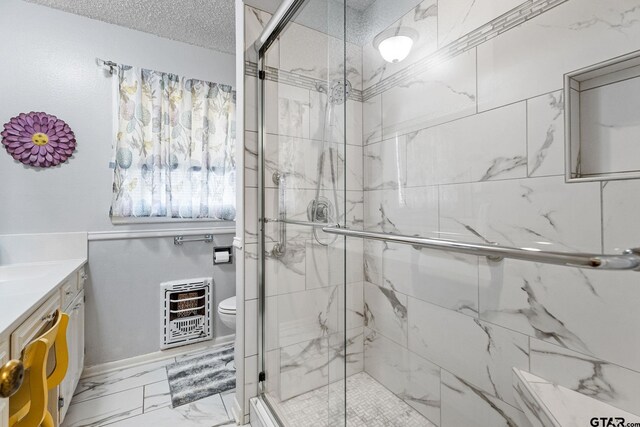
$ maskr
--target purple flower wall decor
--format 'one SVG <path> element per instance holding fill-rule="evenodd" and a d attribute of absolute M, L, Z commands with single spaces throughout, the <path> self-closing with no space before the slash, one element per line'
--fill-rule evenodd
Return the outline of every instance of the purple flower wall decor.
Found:
<path fill-rule="evenodd" d="M 31 112 L 29 113 L 22 113 L 4 124 L 4 129 L 0 134 L 3 138 L 2 143 L 13 158 L 27 165 L 41 168 L 55 166 L 64 162 L 72 155 L 76 148 L 76 142 L 74 133 L 66 123 L 55 116 L 40 112 Z"/>

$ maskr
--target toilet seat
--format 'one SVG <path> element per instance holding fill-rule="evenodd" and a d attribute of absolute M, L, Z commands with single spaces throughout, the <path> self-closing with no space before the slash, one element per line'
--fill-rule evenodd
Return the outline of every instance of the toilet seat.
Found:
<path fill-rule="evenodd" d="M 218 309 L 219 313 L 231 315 L 235 315 L 236 313 L 236 298 L 235 296 L 224 300 L 219 303 Z"/>

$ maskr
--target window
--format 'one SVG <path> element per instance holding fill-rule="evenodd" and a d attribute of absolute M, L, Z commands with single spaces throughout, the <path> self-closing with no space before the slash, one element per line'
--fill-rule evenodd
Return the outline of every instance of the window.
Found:
<path fill-rule="evenodd" d="M 113 220 L 128 218 L 157 218 L 235 220 L 236 169 L 235 162 L 235 92 L 231 86 L 213 83 L 120 64 L 118 68 L 118 108 L 117 131 L 112 162 L 114 170 L 113 193 L 110 215 Z"/>

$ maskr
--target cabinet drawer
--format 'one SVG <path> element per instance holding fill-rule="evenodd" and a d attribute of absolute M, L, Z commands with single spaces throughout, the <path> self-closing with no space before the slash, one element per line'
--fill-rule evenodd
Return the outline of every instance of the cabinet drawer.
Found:
<path fill-rule="evenodd" d="M 77 292 L 76 285 L 72 279 L 68 279 L 60 286 L 61 306 L 63 310 L 66 310 L 68 306 L 73 300 Z"/>
<path fill-rule="evenodd" d="M 55 311 L 61 308 L 61 301 L 60 292 L 57 292 L 44 303 L 24 322 L 11 334 L 11 358 L 16 359 L 20 358 L 23 348 L 34 339 L 38 337 L 44 328 L 50 322 Z"/>
<path fill-rule="evenodd" d="M 77 272 L 77 290 L 80 291 L 85 288 L 84 287 L 85 283 L 87 279 L 86 265 L 83 265 Z"/>

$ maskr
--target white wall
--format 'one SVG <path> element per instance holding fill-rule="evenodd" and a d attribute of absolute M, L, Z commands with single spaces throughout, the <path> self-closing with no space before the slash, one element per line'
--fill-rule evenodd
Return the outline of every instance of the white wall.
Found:
<path fill-rule="evenodd" d="M 111 154 L 112 126 L 112 80 L 96 64 L 96 57 L 235 86 L 235 60 L 233 56 L 173 41 L 17 0 L 3 0 L 0 6 L 0 56 L 2 63 L 0 70 L 0 121 L 4 123 L 21 112 L 44 111 L 65 120 L 75 133 L 79 147 L 73 158 L 58 168 L 39 170 L 24 167 L 5 154 L 0 155 L 0 198 L 3 206 L 0 210 L 0 233 L 65 231 L 84 230 L 92 231 L 114 229 L 108 217 L 111 198 L 112 172 L 108 167 Z"/>
<path fill-rule="evenodd" d="M 114 230 L 160 228 L 158 224 L 113 226 L 108 216 L 111 198 L 112 171 L 108 166 L 111 154 L 113 79 L 96 65 L 96 57 L 235 86 L 235 57 L 17 0 L 2 0 L 0 6 L 0 124 L 21 112 L 44 111 L 64 119 L 75 132 L 79 147 L 73 158 L 60 167 L 43 170 L 23 167 L 2 150 L 0 154 L 0 234 L 79 231 L 110 231 Z M 135 241 L 92 242 L 89 248 L 90 276 L 87 291 L 87 364 L 91 365 L 134 356 L 159 350 L 159 281 L 213 275 L 216 282 L 216 301 L 235 293 L 233 266 L 213 267 L 211 261 L 211 245 L 197 244 L 174 247 L 170 238 Z M 216 336 L 232 333 L 216 320 Z M 195 224 L 168 224 L 170 228 L 191 227 Z M 220 236 L 220 243 L 230 244 L 231 236 Z"/>

